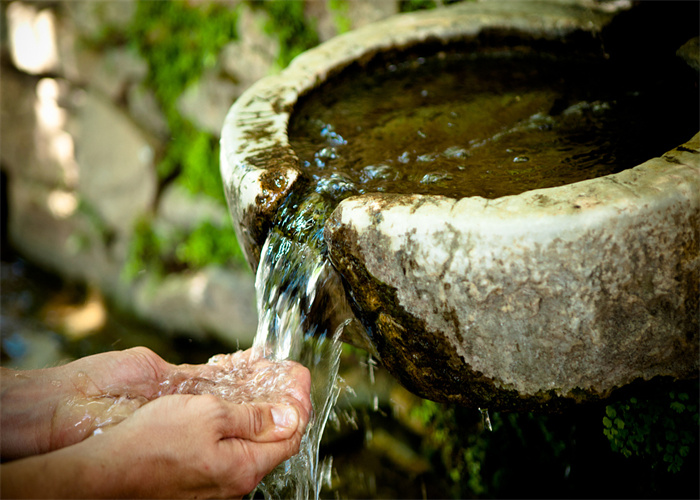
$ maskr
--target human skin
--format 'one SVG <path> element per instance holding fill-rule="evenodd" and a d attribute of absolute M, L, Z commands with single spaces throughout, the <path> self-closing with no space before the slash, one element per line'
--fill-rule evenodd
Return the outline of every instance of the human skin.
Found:
<path fill-rule="evenodd" d="M 2 497 L 131 497 L 164 498 L 239 497 L 251 491 L 272 468 L 296 453 L 311 413 L 309 372 L 299 364 L 290 371 L 294 382 L 283 404 L 269 403 L 235 404 L 211 395 L 190 395 L 176 394 L 157 397 L 161 382 L 174 374 L 195 370 L 196 365 L 171 365 L 146 348 L 136 348 L 87 357 L 61 367 L 24 372 L 2 369 L 1 450 L 3 461 L 0 477 Z M 151 401 L 137 409 L 125 420 L 103 432 L 86 437 L 89 426 L 75 426 L 71 413 L 62 410 L 70 398 L 125 394 Z"/>

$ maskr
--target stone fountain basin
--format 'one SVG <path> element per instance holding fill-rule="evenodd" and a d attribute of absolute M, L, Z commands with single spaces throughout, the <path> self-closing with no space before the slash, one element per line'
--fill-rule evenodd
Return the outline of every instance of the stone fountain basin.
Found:
<path fill-rule="evenodd" d="M 614 390 L 639 379 L 696 377 L 699 369 L 700 207 L 700 134 L 679 139 L 676 149 L 619 173 L 559 187 L 534 190 L 490 200 L 479 197 L 456 199 L 441 196 L 369 194 L 343 199 L 326 223 L 324 232 L 330 259 L 343 280 L 354 311 L 369 330 L 369 345 L 357 337 L 345 340 L 368 347 L 407 388 L 426 398 L 494 409 L 543 408 L 608 397 Z M 595 36 L 617 13 L 582 8 L 580 3 L 505 1 L 461 4 L 438 10 L 397 16 L 339 37 L 301 55 L 281 74 L 262 79 L 239 98 L 229 112 L 222 133 L 221 171 L 236 231 L 251 268 L 255 269 L 277 208 L 289 193 L 304 183 L 297 158 L 286 131 L 297 99 L 346 67 L 361 64 L 384 52 L 429 44 L 448 44 L 473 38 L 486 31 L 535 40 L 558 40 Z"/>

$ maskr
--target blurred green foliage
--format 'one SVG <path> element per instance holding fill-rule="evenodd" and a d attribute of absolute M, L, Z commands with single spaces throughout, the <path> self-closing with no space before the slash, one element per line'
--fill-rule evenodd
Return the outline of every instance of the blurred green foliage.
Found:
<path fill-rule="evenodd" d="M 352 28 L 352 21 L 348 14 L 349 12 L 349 7 L 348 0 L 328 0 L 328 4 L 329 8 L 333 14 L 333 18 L 337 33 L 340 34 L 350 31 Z"/>
<path fill-rule="evenodd" d="M 210 264 L 218 264 L 223 265 L 233 258 L 244 261 L 244 257 L 233 232 L 222 235 L 219 227 L 206 221 L 194 230 L 189 236 L 176 247 L 175 255 L 176 261 L 185 264 L 190 267 L 203 267 Z"/>
<path fill-rule="evenodd" d="M 698 428 L 700 424 L 700 415 L 698 411 L 698 393 L 671 391 L 658 397 L 633 397 L 607 406 L 602 420 L 605 436 L 609 439 L 612 449 L 628 457 L 635 455 L 646 458 L 654 468 L 663 463 L 669 472 L 678 473 L 682 468 L 686 458 L 691 453 L 697 453 Z"/>
<path fill-rule="evenodd" d="M 668 383 L 660 381 L 633 387 L 627 397 L 610 404 L 590 404 L 576 407 L 558 414 L 516 413 L 489 412 L 493 431 L 489 432 L 479 410 L 422 400 L 409 414 L 423 425 L 422 451 L 442 478 L 447 481 L 446 488 L 453 498 L 597 497 L 601 496 L 651 498 L 697 497 L 700 423 L 698 415 L 698 381 Z"/>
<path fill-rule="evenodd" d="M 304 3 L 299 1 L 276 1 L 254 0 L 251 4 L 266 11 L 269 17 L 269 21 L 265 26 L 266 33 L 276 36 L 280 43 L 280 51 L 277 62 L 278 69 L 283 69 L 290 63 L 292 59 L 306 50 L 313 47 L 320 42 L 315 27 L 309 24 L 304 15 Z"/>
<path fill-rule="evenodd" d="M 199 129 L 178 112 L 176 102 L 188 86 L 195 84 L 205 70 L 215 67 L 222 46 L 237 38 L 236 27 L 238 11 L 221 4 L 207 3 L 192 5 L 181 1 L 157 2 L 140 0 L 128 31 L 128 43 L 147 61 L 149 70 L 145 84 L 152 90 L 166 118 L 171 136 L 157 166 L 161 186 L 173 180 L 193 193 L 204 194 L 225 206 L 226 202 L 219 170 L 219 140 L 213 135 Z M 157 233 L 146 216 L 137 226 L 123 274 L 126 278 L 134 278 L 142 268 L 146 268 L 160 273 L 179 268 L 197 269 L 209 264 L 243 266 L 244 261 L 231 225 L 217 226 L 206 220 L 192 232 L 166 237 Z"/>
<path fill-rule="evenodd" d="M 216 66 L 219 53 L 225 44 L 236 39 L 237 8 L 213 2 L 189 3 L 182 1 L 159 2 L 140 0 L 127 34 L 127 43 L 140 53 L 148 63 L 149 72 L 145 83 L 153 92 L 167 120 L 171 137 L 158 163 L 157 170 L 161 185 L 175 182 L 187 188 L 190 192 L 205 195 L 225 206 L 226 202 L 219 170 L 219 141 L 215 136 L 199 129 L 179 113 L 176 103 L 187 87 L 196 83 L 204 71 Z M 231 225 L 218 226 L 206 221 L 189 233 L 164 236 L 150 226 L 147 217 L 137 226 L 123 275 L 132 279 L 144 268 L 166 272 L 177 268 L 197 269 L 209 264 L 233 265 L 247 268 Z M 280 40 L 280 51 L 277 63 L 280 69 L 286 66 L 295 56 L 318 43 L 317 33 L 305 20 L 302 2 L 272 2 L 250 1 L 250 6 L 266 11 L 270 19 L 264 30 Z"/>
<path fill-rule="evenodd" d="M 203 71 L 216 65 L 219 52 L 225 44 L 236 38 L 237 11 L 215 3 L 206 3 L 195 7 L 179 1 L 156 2 L 138 1 L 138 7 L 128 31 L 129 42 L 147 61 L 149 68 L 146 84 L 152 89 L 166 117 L 172 137 L 158 166 L 159 177 L 163 180 L 176 176 L 178 181 L 196 193 L 203 193 L 224 203 L 223 189 L 218 170 L 218 141 L 212 135 L 199 130 L 179 113 L 176 106 L 177 100 L 189 85 L 196 83 Z"/>
<path fill-rule="evenodd" d="M 121 275 L 122 279 L 129 281 L 137 278 L 147 264 L 149 270 L 154 276 L 159 277 L 163 275 L 165 271 L 164 263 L 161 257 L 165 254 L 164 244 L 165 242 L 161 236 L 156 233 L 149 217 L 143 216 L 136 222 L 129 252 L 130 255 L 121 271 Z"/>

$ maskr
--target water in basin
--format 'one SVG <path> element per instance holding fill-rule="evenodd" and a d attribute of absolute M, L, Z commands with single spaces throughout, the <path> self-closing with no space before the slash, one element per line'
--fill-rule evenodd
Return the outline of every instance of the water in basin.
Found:
<path fill-rule="evenodd" d="M 326 178 L 342 179 L 360 194 L 367 192 L 414 193 L 459 197 L 476 196 L 495 198 L 534 189 L 558 186 L 615 173 L 635 166 L 674 147 L 679 136 L 694 133 L 695 124 L 680 116 L 668 121 L 668 103 L 676 98 L 681 87 L 651 82 L 643 74 L 643 68 L 629 68 L 600 56 L 565 56 L 523 48 L 511 48 L 472 54 L 440 52 L 434 55 L 407 57 L 402 63 L 389 62 L 371 65 L 363 71 L 353 68 L 332 79 L 304 98 L 293 112 L 289 130 L 290 140 L 306 175 L 315 180 Z"/>

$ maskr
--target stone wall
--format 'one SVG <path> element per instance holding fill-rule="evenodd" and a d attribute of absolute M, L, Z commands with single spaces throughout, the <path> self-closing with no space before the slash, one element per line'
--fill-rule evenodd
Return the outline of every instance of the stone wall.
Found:
<path fill-rule="evenodd" d="M 146 216 L 153 227 L 166 234 L 191 232 L 204 222 L 227 229 L 231 223 L 224 203 L 200 193 L 195 193 L 157 173 L 158 162 L 173 142 L 167 119 L 153 90 L 147 84 L 149 64 L 133 45 L 113 34 L 127 33 L 139 6 L 135 0 L 110 1 L 2 2 L 0 161 L 7 178 L 8 232 L 11 243 L 22 256 L 66 278 L 88 283 L 120 306 L 165 329 L 200 337 L 212 334 L 233 344 L 250 345 L 256 326 L 254 276 L 236 262 L 157 272 L 147 266 L 128 279 L 123 272 L 135 239 L 135 225 Z M 236 39 L 225 44 L 214 60 L 177 99 L 177 111 L 199 130 L 218 137 L 227 110 L 238 96 L 256 80 L 279 69 L 280 40 L 269 27 L 270 20 L 266 10 L 246 1 L 218 2 L 237 11 Z M 328 2 L 319 0 L 304 2 L 305 21 L 317 31 L 319 42 L 332 37 L 340 30 L 355 28 L 398 11 L 398 2 L 362 0 Z M 112 34 L 110 43 L 94 44 L 107 28 Z M 192 9 L 205 9 L 211 2 L 188 1 Z M 219 176 L 218 164 L 211 164 L 211 176 Z"/>

